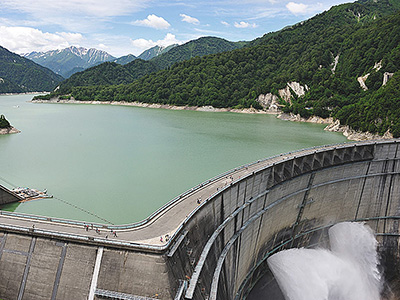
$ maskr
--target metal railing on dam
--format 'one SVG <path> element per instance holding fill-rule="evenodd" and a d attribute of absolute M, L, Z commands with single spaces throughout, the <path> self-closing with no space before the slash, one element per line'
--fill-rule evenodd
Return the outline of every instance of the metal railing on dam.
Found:
<path fill-rule="evenodd" d="M 340 221 L 366 221 L 375 231 L 378 238 L 388 281 L 394 293 L 399 296 L 399 260 L 400 174 L 398 141 L 392 141 L 351 143 L 317 147 L 280 155 L 239 167 L 208 180 L 172 200 L 143 221 L 128 225 L 115 225 L 93 224 L 93 229 L 83 230 L 84 222 L 4 212 L 0 216 L 0 298 L 9 299 L 92 299 L 106 296 L 158 299 L 243 299 L 261 276 L 269 271 L 265 261 L 268 256 L 285 248 L 320 245 L 325 245 L 327 228 Z M 101 235 L 94 231 L 95 227 L 102 231 Z M 119 235 L 111 236 L 111 230 Z M 201 203 L 195 202 L 201 196 Z M 47 262 L 41 265 L 45 257 Z"/>

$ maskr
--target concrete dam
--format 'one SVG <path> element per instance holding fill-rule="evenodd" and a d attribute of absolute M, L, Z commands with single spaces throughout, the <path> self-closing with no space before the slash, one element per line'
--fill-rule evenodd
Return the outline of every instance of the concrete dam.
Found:
<path fill-rule="evenodd" d="M 374 230 L 378 245 L 380 264 L 386 283 L 382 299 L 400 299 L 400 229 L 400 152 L 398 140 L 387 141 L 350 143 L 318 147 L 280 155 L 239 167 L 202 183 L 172 200 L 142 222 L 125 225 L 108 225 L 0 211 L 0 299 L 175 299 L 215 299 L 227 300 L 248 298 L 249 293 L 260 278 L 267 278 L 270 284 L 263 299 L 278 299 L 273 277 L 266 262 L 267 257 L 288 248 L 327 246 L 327 230 L 334 224 L 345 221 L 365 222 Z M 0 200 L 14 201 L 8 192 L 0 188 Z"/>

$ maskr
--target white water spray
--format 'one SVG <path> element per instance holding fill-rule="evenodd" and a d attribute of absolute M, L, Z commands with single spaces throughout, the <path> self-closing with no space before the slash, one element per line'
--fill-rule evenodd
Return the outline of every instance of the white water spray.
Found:
<path fill-rule="evenodd" d="M 371 229 L 366 224 L 345 222 L 334 225 L 329 230 L 329 235 L 331 250 L 321 249 L 290 249 L 279 252 L 271 256 L 267 261 L 284 295 L 286 300 L 379 300 L 382 285 L 381 278 L 378 268 L 377 242 Z"/>

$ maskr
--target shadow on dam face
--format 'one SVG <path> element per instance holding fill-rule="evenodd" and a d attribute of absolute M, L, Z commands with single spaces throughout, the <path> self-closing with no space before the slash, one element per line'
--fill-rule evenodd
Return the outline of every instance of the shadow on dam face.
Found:
<path fill-rule="evenodd" d="M 375 233 L 379 245 L 378 249 L 381 269 L 386 282 L 382 294 L 382 299 L 400 299 L 399 280 L 400 273 L 399 253 L 400 189 L 399 181 L 400 163 L 400 154 L 397 142 L 381 142 L 379 143 L 359 143 L 352 146 L 337 147 L 304 155 L 293 155 L 288 159 L 243 179 L 236 187 L 231 187 L 214 200 L 214 209 L 220 212 L 225 223 L 222 228 L 218 227 L 219 234 L 212 242 L 213 252 L 204 263 L 211 272 L 212 280 L 205 279 L 210 273 L 198 276 L 198 269 L 193 273 L 202 280 L 204 294 L 188 293 L 186 299 L 284 299 L 282 294 L 266 263 L 268 257 L 282 250 L 293 248 L 304 248 L 327 247 L 327 230 L 334 224 L 345 221 L 366 222 Z M 209 294 L 204 286 L 210 285 Z"/>
<path fill-rule="evenodd" d="M 250 294 L 245 299 L 252 300 L 286 300 L 280 288 L 271 271 L 268 269 L 267 271 L 259 280 L 249 293 Z"/>
<path fill-rule="evenodd" d="M 398 140 L 391 141 L 350 143 L 312 148 L 277 156 L 238 168 L 219 177 L 224 183 L 232 174 L 236 177 L 228 184 L 215 186 L 211 180 L 199 185 L 200 189 L 212 191 L 211 196 L 196 205 L 196 198 L 192 199 L 195 209 L 184 213 L 177 226 L 168 231 L 173 237 L 164 245 L 139 242 L 161 237 L 158 231 L 151 237 L 143 234 L 163 217 L 173 220 L 172 211 L 180 205 L 185 206 L 188 198 L 180 198 L 143 226 L 132 230 L 137 235 L 142 234 L 140 240 L 108 240 L 86 236 L 82 227 L 73 236 L 26 226 L 7 226 L 0 222 L 0 299 L 101 299 L 111 294 L 114 299 L 235 300 L 248 299 L 279 300 L 284 299 L 279 287 L 267 264 L 267 259 L 280 251 L 293 248 L 329 248 L 328 230 L 335 224 L 342 222 L 363 222 L 372 229 L 378 243 L 379 267 L 386 281 L 381 299 L 388 300 L 400 299 L 400 145 Z M 20 215 L 17 221 L 22 222 Z"/>

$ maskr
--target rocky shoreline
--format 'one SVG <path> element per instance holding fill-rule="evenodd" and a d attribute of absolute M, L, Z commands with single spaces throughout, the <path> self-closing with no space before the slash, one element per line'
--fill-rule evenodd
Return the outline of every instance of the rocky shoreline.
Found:
<path fill-rule="evenodd" d="M 355 141 L 372 140 L 376 140 L 393 139 L 393 135 L 391 134 L 389 130 L 385 132 L 386 133 L 382 136 L 368 132 L 363 132 L 354 130 L 349 127 L 350 126 L 345 125 L 341 125 L 339 120 L 336 120 L 335 122 L 327 126 L 324 130 L 332 132 L 341 132 L 347 139 Z"/>
<path fill-rule="evenodd" d="M 393 139 L 393 135 L 388 131 L 382 136 L 368 132 L 357 131 L 353 129 L 346 125 L 341 125 L 339 120 L 333 120 L 333 118 L 327 118 L 325 119 L 317 116 L 313 116 L 307 119 L 303 118 L 299 115 L 281 113 L 278 116 L 279 119 L 290 121 L 305 122 L 321 124 L 327 124 L 324 130 L 332 132 L 341 132 L 348 140 L 357 141 L 374 140 Z"/>
<path fill-rule="evenodd" d="M 17 129 L 11 126 L 12 127 L 4 128 L 0 128 L 0 135 L 12 134 L 17 133 L 18 133 L 22 132 Z"/>
<path fill-rule="evenodd" d="M 276 112 L 272 112 L 263 110 L 259 110 L 252 108 L 241 109 L 225 108 L 216 108 L 212 106 L 200 106 L 202 107 L 194 106 L 177 106 L 166 104 L 149 103 L 137 102 L 115 101 L 89 101 L 69 100 L 65 100 L 55 98 L 48 100 L 32 100 L 29 102 L 36 103 L 49 103 L 72 104 L 82 104 L 105 105 L 112 105 L 129 106 L 149 108 L 167 109 L 174 110 L 189 110 L 193 111 L 214 112 L 232 112 L 237 113 L 260 114 L 276 114 Z"/>
<path fill-rule="evenodd" d="M 259 110 L 252 108 L 243 109 L 223 108 L 216 108 L 212 106 L 204 106 L 200 107 L 194 106 L 178 106 L 163 104 L 135 102 L 117 101 L 82 101 L 71 99 L 73 100 L 64 100 L 56 98 L 48 100 L 31 100 L 32 103 L 49 103 L 72 104 L 82 104 L 105 105 L 114 105 L 129 106 L 149 108 L 167 109 L 174 110 L 185 110 L 211 112 L 228 112 L 254 114 L 272 114 L 277 115 L 277 118 L 288 121 L 303 122 L 322 124 L 328 125 L 323 129 L 332 132 L 341 132 L 349 140 L 356 141 L 373 140 L 392 139 L 393 137 L 389 131 L 382 136 L 368 132 L 355 131 L 348 126 L 341 125 L 339 120 L 333 120 L 333 118 L 324 118 L 313 116 L 307 119 L 298 115 L 282 113 L 279 109 L 275 108 L 264 110 Z"/>

